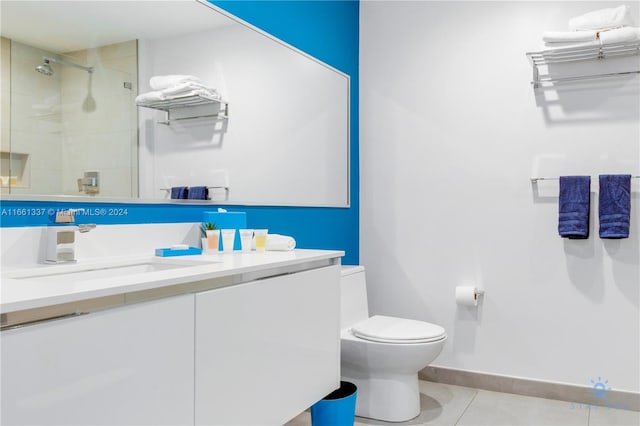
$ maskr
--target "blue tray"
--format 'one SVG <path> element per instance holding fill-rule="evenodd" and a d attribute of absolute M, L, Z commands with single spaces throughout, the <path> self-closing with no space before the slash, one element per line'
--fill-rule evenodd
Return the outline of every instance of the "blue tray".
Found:
<path fill-rule="evenodd" d="M 162 257 L 178 256 L 193 255 L 198 255 L 202 254 L 202 248 L 190 247 L 186 249 L 183 249 L 159 248 L 155 250 L 155 255 Z"/>

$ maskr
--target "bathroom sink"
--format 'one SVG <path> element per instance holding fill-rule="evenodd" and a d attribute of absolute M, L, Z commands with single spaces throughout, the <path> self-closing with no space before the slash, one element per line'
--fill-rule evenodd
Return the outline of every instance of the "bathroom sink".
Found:
<path fill-rule="evenodd" d="M 45 267 L 18 272 L 10 275 L 9 278 L 16 279 L 27 279 L 33 282 L 61 282 L 72 283 L 76 282 L 96 279 L 113 278 L 144 273 L 148 273 L 171 270 L 201 265 L 206 263 L 195 261 L 191 262 L 185 261 L 173 261 L 150 259 L 146 260 L 111 262 L 89 264 L 59 265 L 53 265 L 49 267 Z"/>

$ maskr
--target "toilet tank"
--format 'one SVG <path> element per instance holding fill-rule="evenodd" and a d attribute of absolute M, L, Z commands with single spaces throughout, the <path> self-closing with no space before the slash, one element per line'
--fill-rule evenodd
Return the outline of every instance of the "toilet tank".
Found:
<path fill-rule="evenodd" d="M 349 328 L 359 322 L 369 318 L 368 306 L 365 276 L 365 270 L 363 266 L 343 266 L 341 272 L 341 329 Z"/>

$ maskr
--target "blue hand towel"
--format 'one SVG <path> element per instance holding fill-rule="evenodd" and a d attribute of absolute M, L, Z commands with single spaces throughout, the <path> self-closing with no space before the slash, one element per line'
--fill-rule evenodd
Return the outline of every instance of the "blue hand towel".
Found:
<path fill-rule="evenodd" d="M 560 236 L 572 239 L 586 239 L 589 235 L 590 192 L 590 176 L 560 176 L 559 201 L 559 214 L 558 231 Z"/>
<path fill-rule="evenodd" d="M 191 187 L 189 188 L 188 197 L 190 199 L 203 200 L 207 200 L 208 198 L 208 188 L 205 186 L 194 186 L 196 187 Z"/>
<path fill-rule="evenodd" d="M 624 238 L 628 238 L 629 234 L 631 199 L 631 175 L 599 175 L 599 220 L 600 224 L 599 233 L 601 238 L 609 238 L 613 239 Z"/>
<path fill-rule="evenodd" d="M 188 191 L 188 187 L 182 186 L 178 186 L 180 187 L 172 187 L 171 190 L 171 199 L 187 199 L 189 190 Z"/>

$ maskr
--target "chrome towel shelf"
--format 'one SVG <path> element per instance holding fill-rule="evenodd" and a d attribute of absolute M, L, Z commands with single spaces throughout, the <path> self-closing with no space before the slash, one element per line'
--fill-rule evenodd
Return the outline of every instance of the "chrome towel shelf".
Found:
<path fill-rule="evenodd" d="M 539 87 L 543 84 L 548 83 L 575 81 L 598 78 L 623 76 L 624 75 L 640 74 L 640 70 L 630 70 L 619 72 L 586 75 L 582 76 L 566 77 L 559 77 L 555 78 L 550 76 L 541 77 L 539 71 L 539 67 L 549 65 L 564 63 L 581 62 L 593 60 L 602 60 L 608 58 L 640 55 L 640 41 L 629 41 L 602 45 L 596 44 L 585 46 L 559 48 L 525 53 L 532 66 L 533 72 L 533 79 L 531 83 L 534 89 Z"/>
<path fill-rule="evenodd" d="M 173 121 L 202 118 L 229 119 L 229 103 L 223 100 L 204 96 L 199 94 L 180 96 L 165 100 L 144 101 L 136 103 L 139 106 L 166 111 L 166 120 L 158 121 L 158 124 L 163 124 L 168 125 Z M 180 111 L 177 117 L 172 117 L 172 113 L 176 113 L 179 109 Z"/>

